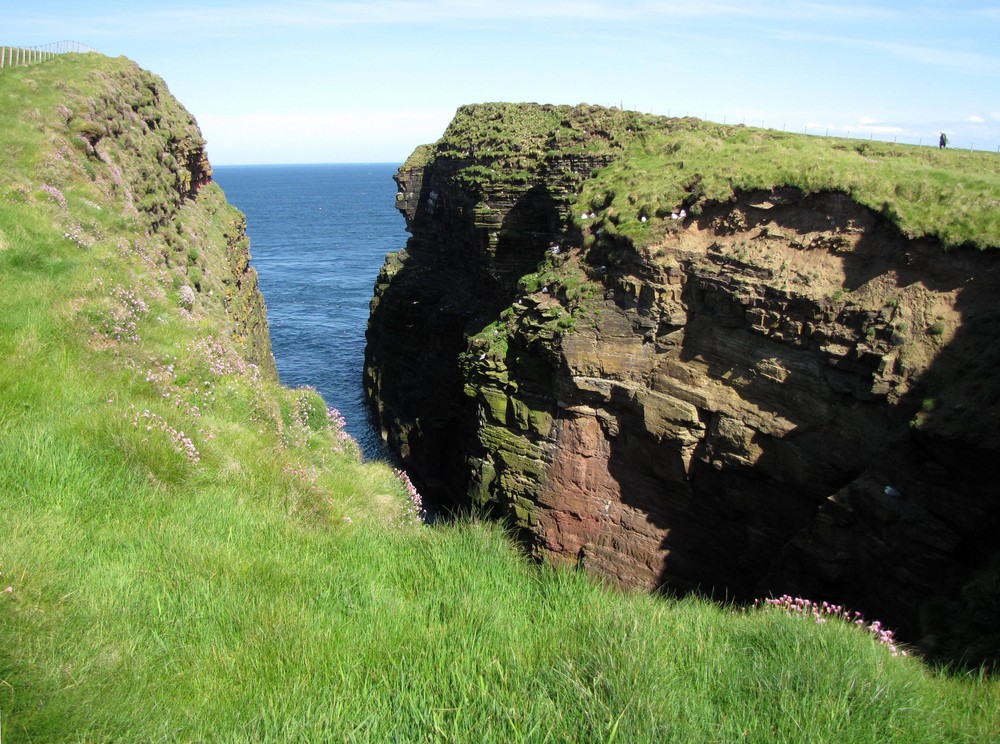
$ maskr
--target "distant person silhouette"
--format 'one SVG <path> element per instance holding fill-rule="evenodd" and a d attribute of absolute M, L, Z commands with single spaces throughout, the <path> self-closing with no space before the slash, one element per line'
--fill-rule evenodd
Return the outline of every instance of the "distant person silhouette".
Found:
<path fill-rule="evenodd" d="M 939 148 L 943 149 L 947 147 L 948 141 L 947 135 L 943 132 L 942 132 L 939 139 Z"/>

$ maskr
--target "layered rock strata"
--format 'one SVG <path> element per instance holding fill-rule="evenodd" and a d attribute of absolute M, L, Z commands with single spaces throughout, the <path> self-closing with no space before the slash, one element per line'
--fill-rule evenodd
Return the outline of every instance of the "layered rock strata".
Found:
<path fill-rule="evenodd" d="M 992 252 L 970 249 L 947 251 L 932 240 L 907 240 L 888 220 L 841 193 L 805 194 L 789 187 L 742 193 L 726 203 L 705 203 L 695 215 L 666 215 L 662 239 L 643 248 L 607 229 L 607 214 L 569 214 L 574 188 L 614 152 L 588 158 L 562 158 L 551 150 L 524 182 L 469 186 L 459 177 L 470 162 L 441 152 L 400 169 L 398 202 L 412 235 L 405 251 L 390 256 L 377 282 L 369 329 L 366 383 L 381 430 L 427 490 L 457 507 L 484 507 L 509 519 L 536 555 L 578 564 L 623 586 L 682 592 L 694 590 L 736 600 L 786 592 L 845 602 L 934 645 L 935 619 L 994 553 L 1000 510 L 991 465 L 1000 448 L 996 333 L 1000 328 L 1000 265 Z"/>

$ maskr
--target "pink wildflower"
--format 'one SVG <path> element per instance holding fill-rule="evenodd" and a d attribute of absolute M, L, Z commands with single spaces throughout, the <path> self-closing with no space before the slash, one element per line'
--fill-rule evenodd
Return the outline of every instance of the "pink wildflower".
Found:
<path fill-rule="evenodd" d="M 883 627 L 880 621 L 876 620 L 869 624 L 858 611 L 845 610 L 842 605 L 832 604 L 827 602 L 817 603 L 807 599 L 786 595 L 776 598 L 763 600 L 768 605 L 783 609 L 788 616 L 812 617 L 817 624 L 824 624 L 828 618 L 838 618 L 849 624 L 864 628 L 881 643 L 889 648 L 893 656 L 907 656 L 908 652 L 898 646 L 893 631 Z M 760 600 L 755 600 L 755 606 L 760 606 Z"/>
<path fill-rule="evenodd" d="M 422 504 L 422 498 L 406 472 L 400 469 L 395 469 L 395 473 L 397 477 L 407 490 L 408 498 L 408 505 L 407 514 L 408 520 L 412 523 L 422 521 L 426 518 L 426 513 Z"/>

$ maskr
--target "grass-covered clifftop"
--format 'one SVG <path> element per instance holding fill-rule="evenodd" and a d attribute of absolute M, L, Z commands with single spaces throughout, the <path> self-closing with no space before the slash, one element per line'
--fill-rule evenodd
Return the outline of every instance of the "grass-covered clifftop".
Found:
<path fill-rule="evenodd" d="M 691 118 L 670 118 L 583 104 L 574 107 L 532 104 L 486 103 L 461 107 L 438 143 L 418 148 L 405 165 L 418 167 L 433 157 L 473 161 L 461 172 L 464 181 L 488 184 L 517 179 L 518 173 L 543 171 L 552 160 L 576 156 L 606 157 L 614 162 L 587 179 L 578 202 L 583 211 L 607 212 L 617 229 L 642 244 L 660 239 L 653 216 L 663 217 L 682 208 L 695 215 L 708 203 L 729 201 L 738 192 L 793 187 L 806 194 L 830 191 L 845 192 L 859 203 L 885 215 L 909 238 L 935 238 L 947 247 L 971 245 L 983 248 L 1000 248 L 1000 158 L 993 152 L 952 150 L 851 139 L 813 136 L 737 125 L 723 125 Z"/>
<path fill-rule="evenodd" d="M 622 232 L 647 245 L 662 237 L 651 218 L 684 208 L 695 215 L 708 203 L 728 202 L 739 192 L 791 187 L 805 193 L 846 192 L 858 203 L 886 216 L 907 238 L 932 238 L 949 248 L 965 245 L 991 250 L 1000 247 L 1000 156 L 994 153 L 949 150 L 858 140 L 801 135 L 775 131 L 702 122 L 676 131 L 654 131 L 638 138 L 630 151 L 588 184 L 581 201 L 593 209 L 611 209 Z"/>
<path fill-rule="evenodd" d="M 270 365 L 263 309 L 248 262 L 242 218 L 213 183 L 197 127 L 159 80 L 126 61 L 87 54 L 0 72 L 0 728 L 4 741 L 306 741 L 781 740 L 926 741 L 985 740 L 999 728 L 1000 690 L 990 681 L 931 672 L 917 659 L 894 656 L 874 635 L 842 623 L 786 618 L 782 611 L 733 611 L 693 600 L 679 603 L 609 592 L 574 573 L 538 569 L 525 562 L 500 530 L 468 522 L 432 528 L 417 525 L 405 489 L 385 465 L 363 464 L 316 393 L 279 387 Z"/>

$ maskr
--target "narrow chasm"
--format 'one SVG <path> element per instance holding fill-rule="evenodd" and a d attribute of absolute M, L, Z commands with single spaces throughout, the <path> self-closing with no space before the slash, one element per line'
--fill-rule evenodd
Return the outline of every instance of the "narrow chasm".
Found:
<path fill-rule="evenodd" d="M 1000 513 L 990 467 L 1000 449 L 1000 344 L 1000 263 L 995 252 L 905 236 L 891 220 L 840 191 L 806 193 L 791 186 L 742 191 L 723 201 L 700 200 L 690 214 L 681 208 L 638 210 L 651 238 L 639 244 L 624 235 L 610 197 L 602 207 L 571 207 L 579 187 L 602 162 L 549 156 L 530 178 L 469 182 L 473 161 L 438 155 L 400 169 L 398 202 L 412 235 L 405 251 L 389 256 L 377 283 L 368 330 L 367 389 L 379 428 L 426 490 L 452 509 L 474 508 L 508 519 L 537 558 L 576 565 L 625 587 L 742 601 L 785 593 L 837 602 L 878 617 L 929 652 L 944 652 L 954 619 L 997 571 L 995 539 Z"/>

